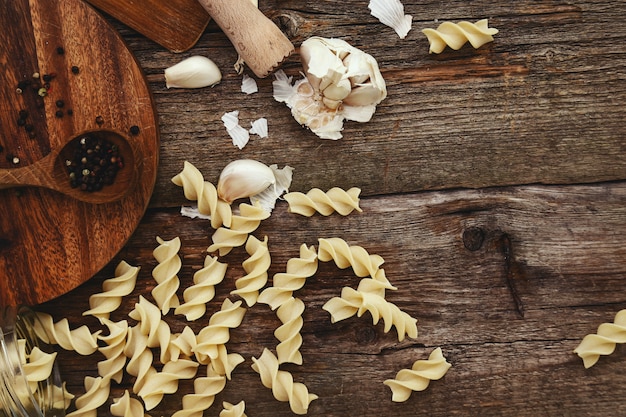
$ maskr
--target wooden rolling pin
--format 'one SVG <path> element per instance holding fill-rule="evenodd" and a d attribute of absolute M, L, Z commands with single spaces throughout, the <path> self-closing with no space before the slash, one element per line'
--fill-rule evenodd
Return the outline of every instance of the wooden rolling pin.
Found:
<path fill-rule="evenodd" d="M 245 63 L 254 73 L 257 77 L 262 78 L 266 77 L 282 63 L 294 50 L 294 46 L 278 27 L 248 0 L 199 0 L 200 3 L 229 39 Z"/>

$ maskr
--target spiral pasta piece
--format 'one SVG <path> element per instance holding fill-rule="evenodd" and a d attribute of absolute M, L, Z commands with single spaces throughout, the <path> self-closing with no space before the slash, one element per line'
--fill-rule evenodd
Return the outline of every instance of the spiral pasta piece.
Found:
<path fill-rule="evenodd" d="M 204 263 L 204 267 L 196 272 L 193 277 L 194 284 L 186 289 L 183 293 L 184 303 L 175 308 L 175 314 L 183 314 L 188 321 L 193 321 L 198 319 L 206 313 L 206 304 L 214 298 L 215 294 L 215 286 L 223 281 L 227 268 L 227 264 L 219 262 L 217 257 L 206 256 Z"/>
<path fill-rule="evenodd" d="M 108 319 L 111 312 L 115 311 L 120 306 L 122 301 L 122 297 L 129 295 L 135 288 L 137 277 L 140 267 L 132 266 L 122 260 L 117 266 L 114 272 L 115 276 L 104 281 L 102 285 L 102 292 L 91 295 L 89 299 L 90 310 L 83 312 L 83 315 L 91 315 L 100 319 Z"/>
<path fill-rule="evenodd" d="M 230 380 L 232 372 L 239 364 L 243 363 L 245 359 L 241 355 L 237 353 L 228 353 L 225 344 L 221 344 L 216 346 L 217 354 L 215 358 L 212 358 L 208 364 L 217 374 L 225 376 Z"/>
<path fill-rule="evenodd" d="M 126 364 L 127 359 L 124 353 L 128 331 L 128 322 L 125 320 L 117 322 L 113 322 L 105 318 L 101 318 L 102 322 L 109 330 L 109 334 L 105 336 L 99 335 L 98 339 L 106 344 L 98 349 L 106 359 L 102 361 L 98 362 L 97 366 L 99 375 L 102 376 L 104 381 L 115 380 L 118 384 L 122 380 L 124 368 Z"/>
<path fill-rule="evenodd" d="M 27 357 L 22 356 L 22 369 L 23 371 L 30 389 L 33 393 L 37 391 L 38 383 L 47 379 L 52 374 L 54 363 L 58 352 L 49 353 L 42 351 L 39 347 L 35 346 Z"/>
<path fill-rule="evenodd" d="M 96 417 L 98 407 L 102 406 L 108 399 L 110 391 L 110 385 L 108 381 L 104 381 L 102 377 L 95 377 L 87 376 L 84 380 L 85 393 L 75 399 L 76 410 L 66 415 L 66 417 Z"/>
<path fill-rule="evenodd" d="M 278 308 L 277 315 L 282 324 L 275 330 L 274 335 L 280 342 L 276 348 L 276 352 L 279 363 L 293 363 L 301 365 L 303 361 L 300 350 L 303 340 L 300 332 L 303 325 L 302 313 L 304 312 L 305 306 L 302 300 L 292 297 Z"/>
<path fill-rule="evenodd" d="M 204 180 L 203 176 L 197 168 L 189 162 L 185 160 L 183 170 L 172 179 L 173 183 L 182 187 L 185 196 L 189 201 L 198 201 L 198 211 L 204 215 L 210 216 L 212 229 L 217 229 L 222 226 L 231 227 L 232 212 L 229 204 L 219 198 L 215 186 L 211 183 Z"/>
<path fill-rule="evenodd" d="M 184 359 L 180 359 L 176 361 L 170 361 L 164 364 L 162 371 L 158 372 L 150 372 L 149 376 L 137 394 L 142 398 L 146 410 L 150 410 L 157 406 L 162 400 L 165 394 L 174 394 L 178 389 L 180 379 L 192 379 L 196 374 L 199 364 L 195 361 Z"/>
<path fill-rule="evenodd" d="M 195 348 L 197 344 L 196 334 L 193 331 L 189 326 L 186 326 L 180 334 L 172 335 L 168 349 L 169 351 L 170 360 L 177 360 L 183 356 L 187 357 L 191 357 Z"/>
<path fill-rule="evenodd" d="M 164 315 L 172 308 L 177 308 L 180 304 L 176 292 L 180 285 L 180 281 L 177 275 L 181 268 L 182 262 L 178 254 L 181 246 L 180 238 L 176 237 L 171 240 L 166 241 L 157 236 L 157 241 L 159 245 L 153 252 L 154 257 L 158 263 L 152 271 L 152 275 L 158 285 L 150 292 Z"/>
<path fill-rule="evenodd" d="M 153 366 L 153 354 L 147 345 L 148 337 L 143 333 L 138 324 L 129 329 L 126 344 L 124 348 L 124 355 L 129 359 L 126 366 L 126 371 L 131 375 L 135 377 L 135 381 L 133 385 L 133 392 L 138 393 L 150 373 L 157 371 Z"/>
<path fill-rule="evenodd" d="M 305 244 L 300 245 L 300 253 L 298 258 L 290 258 L 287 263 L 286 272 L 282 273 L 278 273 L 273 276 L 272 285 L 261 292 L 257 301 L 261 303 L 268 304 L 272 310 L 274 310 L 290 299 L 295 291 L 303 287 L 307 279 L 315 274 L 318 268 L 318 259 L 316 250 L 313 246 L 309 247 Z"/>
<path fill-rule="evenodd" d="M 262 242 L 252 235 L 250 235 L 246 243 L 245 249 L 249 256 L 242 264 L 243 268 L 246 273 L 243 277 L 238 278 L 235 282 L 236 289 L 229 294 L 241 296 L 244 300 L 249 308 L 256 303 L 259 295 L 259 290 L 267 284 L 268 278 L 268 270 L 271 264 L 271 258 L 267 244 L 268 240 L 266 236 Z"/>
<path fill-rule="evenodd" d="M 438 380 L 442 378 L 451 366 L 451 364 L 447 362 L 442 353 L 441 348 L 436 348 L 430 354 L 428 360 L 416 360 L 410 369 L 402 369 L 396 375 L 395 379 L 384 380 L 384 384 L 390 387 L 392 392 L 392 401 L 397 402 L 402 402 L 407 401 L 413 391 L 422 391 L 427 388 L 431 380 Z"/>
<path fill-rule="evenodd" d="M 55 323 L 50 315 L 46 313 L 37 312 L 37 316 L 39 320 L 35 322 L 35 331 L 38 337 L 46 343 L 57 344 L 66 350 L 73 351 L 81 355 L 87 356 L 95 352 L 98 347 L 96 338 L 101 331 L 98 331 L 92 334 L 86 325 L 71 330 L 67 318 L 62 319 Z"/>
<path fill-rule="evenodd" d="M 248 417 L 245 413 L 245 403 L 246 402 L 242 401 L 235 405 L 228 402 L 223 402 L 223 410 L 220 412 L 219 417 Z"/>
<path fill-rule="evenodd" d="M 309 392 L 307 386 L 298 382 L 294 382 L 291 373 L 283 370 L 279 370 L 279 365 L 278 360 L 270 350 L 265 349 L 259 358 L 252 358 L 253 363 L 252 367 L 255 372 L 259 373 L 263 385 L 267 388 L 271 389 L 275 399 L 282 402 L 288 402 L 293 413 L 300 415 L 306 414 L 309 406 L 312 401 L 318 398 L 318 396 Z"/>
<path fill-rule="evenodd" d="M 367 311 L 371 314 L 374 325 L 378 323 L 381 317 L 384 323 L 384 333 L 389 332 L 394 325 L 397 331 L 399 341 L 403 341 L 406 336 L 413 338 L 417 338 L 417 320 L 401 310 L 394 304 L 388 301 L 378 293 L 368 290 L 367 285 L 373 279 L 367 278 L 362 280 L 357 291 L 349 287 L 344 287 L 341 292 L 341 296 L 333 298 L 323 305 L 323 309 L 331 314 L 331 323 L 340 321 L 356 315 L 360 317 Z"/>
<path fill-rule="evenodd" d="M 472 46 L 477 49 L 486 43 L 493 41 L 493 35 L 497 34 L 498 30 L 494 28 L 488 28 L 488 19 L 483 19 L 474 23 L 463 21 L 458 23 L 446 22 L 441 23 L 436 30 L 427 28 L 422 31 L 427 37 L 430 44 L 430 53 L 440 53 L 448 46 L 455 50 L 460 49 L 468 40 Z"/>
<path fill-rule="evenodd" d="M 597 363 L 601 355 L 609 355 L 613 353 L 618 343 L 626 343 L 626 308 L 618 312 L 615 316 L 613 323 L 602 323 L 598 328 L 596 334 L 590 334 L 585 336 L 574 351 L 583 361 L 585 368 L 589 368 Z"/>
<path fill-rule="evenodd" d="M 340 269 L 352 268 L 355 274 L 359 277 L 364 277 L 369 276 L 385 284 L 386 288 L 394 290 L 397 289 L 390 284 L 380 266 L 384 263 L 384 259 L 380 256 L 375 254 L 371 255 L 363 247 L 356 245 L 350 245 L 343 239 L 337 237 L 333 238 L 320 238 L 319 242 L 318 257 L 320 261 L 325 262 L 333 260 Z"/>
<path fill-rule="evenodd" d="M 225 227 L 221 227 L 216 230 L 212 237 L 213 244 L 206 250 L 210 252 L 218 251 L 220 256 L 227 255 L 233 248 L 243 246 L 248 238 L 249 234 L 255 231 L 259 226 L 261 222 L 269 217 L 271 213 L 267 211 L 258 204 L 254 205 L 243 203 L 239 204 L 239 215 L 233 215 L 230 228 Z"/>
<path fill-rule="evenodd" d="M 305 194 L 300 192 L 291 192 L 287 193 L 283 196 L 289 205 L 288 209 L 290 213 L 294 213 L 309 217 L 313 216 L 317 212 L 324 216 L 328 216 L 335 212 L 343 216 L 347 216 L 354 211 L 363 212 L 359 205 L 359 197 L 361 189 L 354 187 L 346 191 L 338 187 L 334 187 L 325 192 L 318 188 L 313 188 Z"/>
<path fill-rule="evenodd" d="M 147 336 L 147 347 L 152 348 L 160 347 L 160 361 L 164 364 L 169 361 L 169 346 L 171 338 L 171 331 L 169 325 L 162 318 L 159 308 L 143 297 L 139 295 L 139 302 L 135 304 L 135 308 L 129 313 L 129 317 L 137 320 L 140 331 Z"/>
<path fill-rule="evenodd" d="M 182 409 L 174 413 L 171 417 L 202 417 L 205 410 L 209 408 L 214 402 L 217 395 L 223 391 L 226 385 L 226 377 L 217 373 L 209 366 L 207 366 L 207 376 L 194 379 L 194 393 L 183 395 L 182 404 Z"/>
<path fill-rule="evenodd" d="M 202 329 L 197 335 L 197 343 L 194 352 L 200 363 L 207 363 L 207 357 L 211 360 L 217 359 L 220 352 L 218 347 L 225 344 L 230 338 L 230 329 L 238 327 L 241 323 L 246 312 L 245 308 L 241 306 L 242 301 L 238 301 L 233 303 L 230 299 L 226 298 L 223 303 L 220 310 L 212 315 L 207 326 Z"/>
<path fill-rule="evenodd" d="M 110 411 L 112 416 L 117 417 L 151 417 L 144 413 L 144 406 L 139 400 L 135 398 L 131 398 L 127 389 L 125 391 L 122 397 L 113 399 L 113 402 L 110 407 Z"/>

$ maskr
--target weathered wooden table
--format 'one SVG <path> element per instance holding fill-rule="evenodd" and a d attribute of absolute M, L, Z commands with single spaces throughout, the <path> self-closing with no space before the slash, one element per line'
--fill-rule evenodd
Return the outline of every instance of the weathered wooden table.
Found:
<path fill-rule="evenodd" d="M 418 319 L 419 337 L 398 342 L 395 332 L 384 333 L 382 322 L 374 326 L 369 314 L 332 324 L 322 305 L 346 286 L 356 286 L 359 278 L 326 262 L 297 294 L 305 303 L 302 352 L 304 364 L 283 366 L 320 398 L 310 403 L 309 416 L 452 416 L 626 416 L 624 349 L 620 346 L 587 371 L 573 351 L 581 339 L 626 306 L 626 121 L 624 107 L 626 95 L 626 8 L 610 1 L 422 2 L 404 0 L 405 11 L 413 16 L 413 28 L 404 40 L 369 14 L 367 1 L 262 1 L 259 8 L 281 25 L 296 46 L 312 35 L 341 38 L 377 58 L 389 92 L 370 123 L 346 122 L 341 141 L 322 140 L 296 123 L 285 105 L 272 99 L 272 77 L 258 80 L 259 92 L 248 96 L 240 92 L 241 77 L 232 68 L 238 54 L 213 22 L 194 48 L 177 56 L 109 17 L 135 54 L 150 81 L 160 119 L 161 155 L 157 183 L 148 211 L 131 239 L 110 265 L 78 289 L 37 307 L 59 319 L 67 316 L 73 328 L 83 324 L 99 328 L 94 317 L 83 317 L 89 295 L 98 292 L 121 259 L 142 267 L 136 288 L 111 319 L 124 320 L 140 295 L 152 297 L 155 237 L 182 239 L 181 294 L 203 262 L 212 232 L 209 221 L 180 216 L 179 208 L 189 202 L 170 180 L 189 160 L 214 184 L 222 168 L 233 159 L 248 158 L 295 168 L 291 190 L 305 192 L 314 187 L 360 187 L 362 213 L 308 218 L 289 213 L 283 200 L 253 235 L 268 238 L 272 259 L 269 277 L 283 270 L 303 242 L 315 246 L 319 237 L 340 237 L 383 257 L 387 277 L 399 290 L 386 292 L 388 299 Z M 246 358 L 205 416 L 218 416 L 222 402 L 245 401 L 249 417 L 291 415 L 288 404 L 276 401 L 251 368 L 252 359 L 277 343 L 272 332 L 281 323 L 267 305 L 256 305 L 248 311 L 241 326 L 232 330 L 228 348 Z M 494 41 L 477 50 L 468 46 L 431 56 L 422 29 L 446 21 L 484 19 L 500 31 Z M 431 352 L 439 346 L 452 366 L 446 375 L 403 403 L 392 403 L 390 389 L 381 383 Z M 224 72 L 219 86 L 198 90 L 165 89 L 163 69 L 194 54 L 210 56 Z M 241 247 L 222 259 L 230 268 L 204 318 L 190 324 L 172 313 L 165 318 L 175 332 L 188 324 L 198 332 L 233 289 L 247 255 Z M 234 147 L 219 118 L 237 109 L 242 125 L 262 116 L 269 120 L 269 138 L 252 140 L 242 151 Z M 78 359 L 73 352 L 60 351 L 62 370 L 71 392 L 81 394 L 85 375 L 96 375 L 100 354 Z M 192 392 L 192 381 L 181 381 L 177 394 L 168 395 L 151 415 L 170 415 L 181 407 L 182 395 Z M 299 79 L 300 63 L 296 52 L 282 68 Z M 131 376 L 112 386 L 111 399 L 133 385 Z M 107 406 L 98 415 L 109 415 Z"/>

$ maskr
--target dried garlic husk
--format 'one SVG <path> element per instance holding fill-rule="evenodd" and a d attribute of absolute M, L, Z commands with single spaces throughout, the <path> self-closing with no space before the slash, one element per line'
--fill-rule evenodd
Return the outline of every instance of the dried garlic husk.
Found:
<path fill-rule="evenodd" d="M 222 75 L 216 64 L 211 60 L 203 56 L 192 56 L 164 70 L 166 85 L 167 88 L 199 88 L 217 85 L 221 80 Z"/>
<path fill-rule="evenodd" d="M 221 119 L 228 133 L 231 138 L 234 145 L 241 149 L 246 146 L 249 141 L 250 136 L 250 132 L 241 126 L 240 127 L 238 116 L 240 111 L 232 111 L 224 114 Z"/>
<path fill-rule="evenodd" d="M 286 103 L 291 110 L 293 117 L 301 124 L 306 126 L 322 139 L 341 139 L 344 119 L 367 123 L 375 112 L 376 106 L 387 96 L 386 85 L 375 59 L 370 55 L 352 46 L 343 40 L 331 38 L 311 37 L 301 44 L 300 51 L 302 63 L 306 77 L 292 84 L 292 78 L 286 76 L 284 72 L 279 70 L 275 74 L 276 79 L 273 83 L 275 100 Z"/>
<path fill-rule="evenodd" d="M 284 193 L 288 192 L 291 185 L 294 167 L 286 166 L 280 170 L 276 164 L 274 164 L 269 167 L 274 173 L 276 180 L 274 187 L 270 187 L 258 194 L 251 196 L 250 200 L 253 205 L 259 204 L 264 210 L 271 213 L 275 206 L 276 200 Z"/>
<path fill-rule="evenodd" d="M 251 128 L 249 131 L 250 134 L 255 134 L 259 136 L 261 138 L 266 138 L 268 135 L 268 124 L 267 119 L 262 117 L 253 121 L 251 124 Z"/>
<path fill-rule="evenodd" d="M 255 80 L 246 74 L 244 74 L 242 78 L 241 91 L 246 94 L 252 94 L 258 92 L 258 86 Z"/>
<path fill-rule="evenodd" d="M 382 23 L 392 28 L 402 40 L 404 39 L 410 30 L 412 22 L 412 15 L 404 15 L 404 5 L 398 0 L 370 0 L 368 7 L 371 11 L 371 15 L 377 18 Z"/>
<path fill-rule="evenodd" d="M 217 186 L 217 191 L 219 198 L 229 203 L 241 198 L 249 197 L 260 193 L 276 183 L 276 178 L 272 169 L 261 162 L 249 159 L 241 159 L 229 163 L 222 171 L 219 178 Z"/>

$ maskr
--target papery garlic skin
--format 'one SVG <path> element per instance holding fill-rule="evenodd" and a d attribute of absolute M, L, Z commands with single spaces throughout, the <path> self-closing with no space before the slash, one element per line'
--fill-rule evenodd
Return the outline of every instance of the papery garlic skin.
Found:
<path fill-rule="evenodd" d="M 229 163 L 222 171 L 218 180 L 217 189 L 218 197 L 227 202 L 231 203 L 237 199 L 249 197 L 260 193 L 276 183 L 276 178 L 272 169 L 266 165 L 258 161 L 249 159 L 241 159 Z"/>
<path fill-rule="evenodd" d="M 278 101 L 285 102 L 290 109 L 295 120 L 304 125 L 323 139 L 341 139 L 344 119 L 367 123 L 376 111 L 376 105 L 387 97 L 386 85 L 375 59 L 371 56 L 340 39 L 312 37 L 301 43 L 300 52 L 305 78 L 291 84 L 292 79 L 279 70 L 275 75 L 274 98 Z"/>
<path fill-rule="evenodd" d="M 174 65 L 164 70 L 166 85 L 167 88 L 202 88 L 217 85 L 221 80 L 222 76 L 221 72 L 215 63 L 207 57 L 195 55 L 185 59 Z"/>

